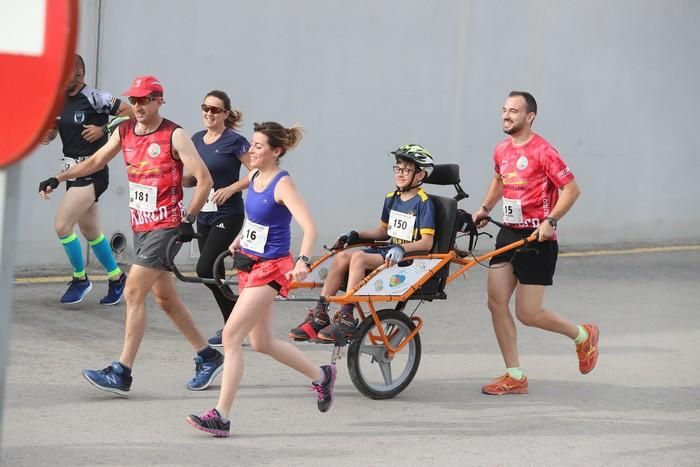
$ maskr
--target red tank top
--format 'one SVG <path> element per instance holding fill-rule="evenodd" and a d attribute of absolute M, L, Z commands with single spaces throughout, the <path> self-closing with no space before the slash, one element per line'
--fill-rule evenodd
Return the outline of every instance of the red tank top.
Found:
<path fill-rule="evenodd" d="M 119 126 L 123 157 L 126 164 L 129 183 L 130 214 L 132 230 L 136 232 L 144 232 L 180 226 L 184 211 L 182 182 L 183 166 L 182 162 L 173 158 L 172 147 L 172 134 L 180 126 L 164 118 L 158 129 L 152 133 L 145 135 L 138 135 L 134 132 L 136 121 L 132 119 Z"/>
<path fill-rule="evenodd" d="M 503 194 L 504 222 L 517 229 L 537 228 L 542 220 L 549 215 L 559 197 L 558 190 L 574 179 L 574 175 L 562 159 L 554 147 L 539 135 L 534 135 L 525 145 L 514 146 L 510 137 L 497 145 L 494 152 L 495 171 L 499 174 L 503 183 Z"/>

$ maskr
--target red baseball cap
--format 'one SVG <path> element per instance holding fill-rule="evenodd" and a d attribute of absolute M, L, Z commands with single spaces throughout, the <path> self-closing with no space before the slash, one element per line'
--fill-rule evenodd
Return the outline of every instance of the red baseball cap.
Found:
<path fill-rule="evenodd" d="M 163 88 L 158 79 L 150 75 L 143 75 L 135 78 L 130 88 L 123 93 L 123 95 L 131 97 L 144 97 L 154 93 L 158 93 L 163 96 Z"/>

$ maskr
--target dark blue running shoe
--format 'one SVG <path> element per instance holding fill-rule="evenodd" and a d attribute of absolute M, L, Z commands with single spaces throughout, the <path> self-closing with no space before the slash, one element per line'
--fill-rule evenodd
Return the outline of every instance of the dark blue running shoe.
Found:
<path fill-rule="evenodd" d="M 129 370 L 120 363 L 114 360 L 111 365 L 101 370 L 91 370 L 87 369 L 82 372 L 83 377 L 94 386 L 101 390 L 125 397 L 128 396 L 132 382 L 132 378 Z"/>
<path fill-rule="evenodd" d="M 107 305 L 116 305 L 121 301 L 125 288 L 126 279 L 127 277 L 125 273 L 122 273 L 118 279 L 113 281 L 111 280 L 108 281 L 109 286 L 107 295 L 100 300 L 100 304 Z"/>
<path fill-rule="evenodd" d="M 215 408 L 201 416 L 194 415 L 190 415 L 186 418 L 186 422 L 197 429 L 211 434 L 217 437 L 228 437 L 230 429 L 230 421 L 224 422 L 218 411 Z"/>
<path fill-rule="evenodd" d="M 209 346 L 214 347 L 223 347 L 222 338 L 222 334 L 223 330 L 221 329 L 216 332 L 215 336 L 211 337 L 208 341 Z"/>
<path fill-rule="evenodd" d="M 187 384 L 187 388 L 194 391 L 204 390 L 210 386 L 218 374 L 223 370 L 224 358 L 222 354 L 217 351 L 217 358 L 206 362 L 197 354 L 194 359 L 196 364 L 195 375 Z"/>
<path fill-rule="evenodd" d="M 59 301 L 64 304 L 74 304 L 82 302 L 87 294 L 92 290 L 92 284 L 86 275 L 83 279 L 75 278 L 70 282 L 67 290 Z"/>
<path fill-rule="evenodd" d="M 325 376 L 325 380 L 323 384 L 312 383 L 312 388 L 317 394 L 318 399 L 318 403 L 317 403 L 319 411 L 323 412 L 327 412 L 333 404 L 334 398 L 334 388 L 337 370 L 335 364 L 331 365 L 324 365 L 320 367 Z"/>

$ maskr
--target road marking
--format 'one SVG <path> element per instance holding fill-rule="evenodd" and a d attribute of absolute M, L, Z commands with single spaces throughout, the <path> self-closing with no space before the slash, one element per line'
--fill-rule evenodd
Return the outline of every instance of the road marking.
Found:
<path fill-rule="evenodd" d="M 30 284 L 53 283 L 60 283 L 64 282 L 66 283 L 70 282 L 73 278 L 72 276 L 43 276 L 39 277 L 31 277 L 15 278 L 14 284 Z M 91 281 L 107 281 L 107 275 L 90 275 L 89 277 Z M 188 277 L 197 277 L 195 272 L 181 272 L 182 275 Z"/>
<path fill-rule="evenodd" d="M 625 255 L 634 254 L 654 253 L 663 252 L 675 252 L 696 251 L 700 251 L 700 245 L 680 245 L 676 246 L 654 247 L 623 249 L 617 250 L 613 249 L 563 253 L 558 256 L 563 257 L 576 257 L 599 256 Z"/>
<path fill-rule="evenodd" d="M 676 246 L 650 247 L 624 249 L 614 250 L 616 249 L 597 250 L 563 253 L 558 257 L 585 257 L 604 256 L 623 255 L 653 253 L 676 252 L 700 251 L 700 245 L 680 245 Z M 15 278 L 14 284 L 33 284 L 71 282 L 73 276 L 44 276 L 42 277 L 31 277 Z M 90 280 L 103 281 L 107 281 L 107 275 L 92 275 Z M 185 277 L 197 277 L 194 272 L 181 272 Z"/>

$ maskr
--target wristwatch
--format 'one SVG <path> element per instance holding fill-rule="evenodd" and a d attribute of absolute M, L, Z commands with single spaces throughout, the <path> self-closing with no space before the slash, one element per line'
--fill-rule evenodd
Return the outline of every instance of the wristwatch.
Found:
<path fill-rule="evenodd" d="M 184 217 L 184 222 L 191 224 L 194 224 L 196 220 L 196 216 L 190 213 L 187 213 Z"/>
<path fill-rule="evenodd" d="M 557 219 L 553 217 L 546 217 L 545 220 L 552 226 L 555 231 L 557 227 Z"/>
<path fill-rule="evenodd" d="M 311 265 L 310 258 L 307 256 L 303 255 L 299 255 L 296 259 L 296 261 L 300 261 L 300 260 L 305 263 L 306 267 L 309 269 L 311 269 Z"/>

